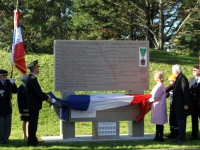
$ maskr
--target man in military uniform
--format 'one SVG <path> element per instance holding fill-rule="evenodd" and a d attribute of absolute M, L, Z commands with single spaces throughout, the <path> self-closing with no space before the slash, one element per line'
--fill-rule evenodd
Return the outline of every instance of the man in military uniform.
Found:
<path fill-rule="evenodd" d="M 193 110 L 192 115 L 191 119 L 192 117 L 192 135 L 190 139 L 190 140 L 194 140 L 198 139 L 199 126 L 198 121 L 198 120 L 200 116 L 200 82 L 199 84 L 200 80 L 200 77 L 199 66 L 194 66 L 193 69 L 193 75 L 194 77 L 190 79 L 189 84 L 190 90 L 190 94 L 192 102 L 192 108 Z"/>
<path fill-rule="evenodd" d="M 28 145 L 31 146 L 37 146 L 38 142 L 39 143 L 36 136 L 38 122 L 39 112 L 42 107 L 42 101 L 46 100 L 48 103 L 53 102 L 55 102 L 55 99 L 51 99 L 47 94 L 43 92 L 38 82 L 37 77 L 36 75 L 39 73 L 39 69 L 38 60 L 36 60 L 32 62 L 26 67 L 30 69 L 30 73 L 27 78 L 26 83 L 27 92 L 28 106 L 30 118 L 28 130 Z"/>
<path fill-rule="evenodd" d="M 14 84 L 14 79 L 11 78 L 10 80 L 7 79 L 8 73 L 6 70 L 0 70 L 0 144 L 8 144 L 9 140 L 9 138 L 11 130 L 11 126 L 12 110 L 11 100 L 12 98 L 12 93 L 17 93 L 17 87 L 15 83 Z"/>

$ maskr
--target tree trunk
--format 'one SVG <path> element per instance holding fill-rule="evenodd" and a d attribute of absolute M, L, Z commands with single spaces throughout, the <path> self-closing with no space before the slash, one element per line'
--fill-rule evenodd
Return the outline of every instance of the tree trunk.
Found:
<path fill-rule="evenodd" d="M 164 19 L 163 10 L 163 6 L 162 6 L 163 4 L 162 0 L 159 0 L 159 37 L 158 48 L 159 50 L 163 50 L 164 44 L 164 32 L 163 34 L 164 30 Z"/>

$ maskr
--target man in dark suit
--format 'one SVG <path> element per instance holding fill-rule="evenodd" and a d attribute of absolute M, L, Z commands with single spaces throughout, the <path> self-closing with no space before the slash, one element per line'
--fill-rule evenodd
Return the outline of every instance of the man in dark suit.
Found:
<path fill-rule="evenodd" d="M 0 144 L 8 144 L 9 142 L 9 138 L 11 131 L 11 126 L 12 110 L 12 106 L 11 101 L 12 97 L 12 93 L 17 93 L 17 87 L 15 83 L 14 84 L 14 79 L 11 78 L 10 80 L 7 79 L 8 73 L 6 70 L 0 70 Z"/>
<path fill-rule="evenodd" d="M 181 66 L 176 64 L 172 66 L 172 73 L 175 77 L 176 75 L 176 80 L 173 87 L 173 104 L 176 116 L 176 119 L 179 132 L 178 135 L 177 140 L 176 138 L 175 143 L 179 143 L 180 144 L 185 141 L 186 124 L 186 120 L 187 116 L 191 113 L 190 110 L 189 106 L 190 104 L 190 98 L 189 83 L 187 78 L 186 78 L 184 74 L 182 74 L 182 70 Z"/>
<path fill-rule="evenodd" d="M 26 67 L 30 69 L 30 73 L 27 78 L 26 83 L 27 92 L 28 106 L 30 118 L 28 130 L 28 145 L 31 146 L 37 146 L 38 142 L 36 135 L 38 122 L 39 112 L 39 111 L 42 107 L 42 101 L 46 100 L 48 103 L 52 102 L 52 100 L 46 93 L 43 92 L 38 82 L 37 77 L 36 75 L 39 73 L 39 69 L 38 60 L 36 60 L 32 62 Z M 56 100 L 54 99 L 53 99 L 54 102 Z"/>
<path fill-rule="evenodd" d="M 169 75 L 168 79 L 170 83 L 169 86 L 166 87 L 166 98 L 169 97 L 170 101 L 170 106 L 169 119 L 170 129 L 171 133 L 166 137 L 171 138 L 176 138 L 178 135 L 178 129 L 176 120 L 176 116 L 173 105 L 173 88 L 176 78 L 172 73 L 171 75 Z"/>
<path fill-rule="evenodd" d="M 200 82 L 199 84 L 200 80 L 200 77 L 199 66 L 194 66 L 193 69 L 193 75 L 194 77 L 190 79 L 189 84 L 191 100 L 192 100 L 192 111 L 193 109 L 192 116 L 192 135 L 190 139 L 190 140 L 194 140 L 198 139 L 198 135 L 199 129 L 198 119 L 200 118 Z"/>

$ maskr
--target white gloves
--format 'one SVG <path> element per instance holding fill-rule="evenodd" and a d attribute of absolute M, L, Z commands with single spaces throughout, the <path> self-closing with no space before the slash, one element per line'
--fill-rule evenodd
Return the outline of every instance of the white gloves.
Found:
<path fill-rule="evenodd" d="M 56 101 L 53 97 L 51 103 L 55 103 Z"/>
<path fill-rule="evenodd" d="M 10 83 L 13 84 L 14 84 L 14 79 L 12 78 L 10 78 Z"/>
<path fill-rule="evenodd" d="M 151 96 L 151 99 L 150 97 L 148 101 L 150 102 L 154 102 L 154 100 Z"/>

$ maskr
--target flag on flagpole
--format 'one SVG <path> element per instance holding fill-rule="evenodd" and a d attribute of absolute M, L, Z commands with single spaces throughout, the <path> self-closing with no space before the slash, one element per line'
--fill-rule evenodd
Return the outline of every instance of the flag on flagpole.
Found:
<path fill-rule="evenodd" d="M 12 50 L 11 61 L 14 66 L 23 74 L 25 75 L 27 72 L 26 68 L 25 53 L 23 40 L 21 32 L 20 23 L 19 21 L 20 17 L 22 14 L 19 10 L 15 9 L 17 10 L 14 10 L 14 32 L 13 37 Z"/>

